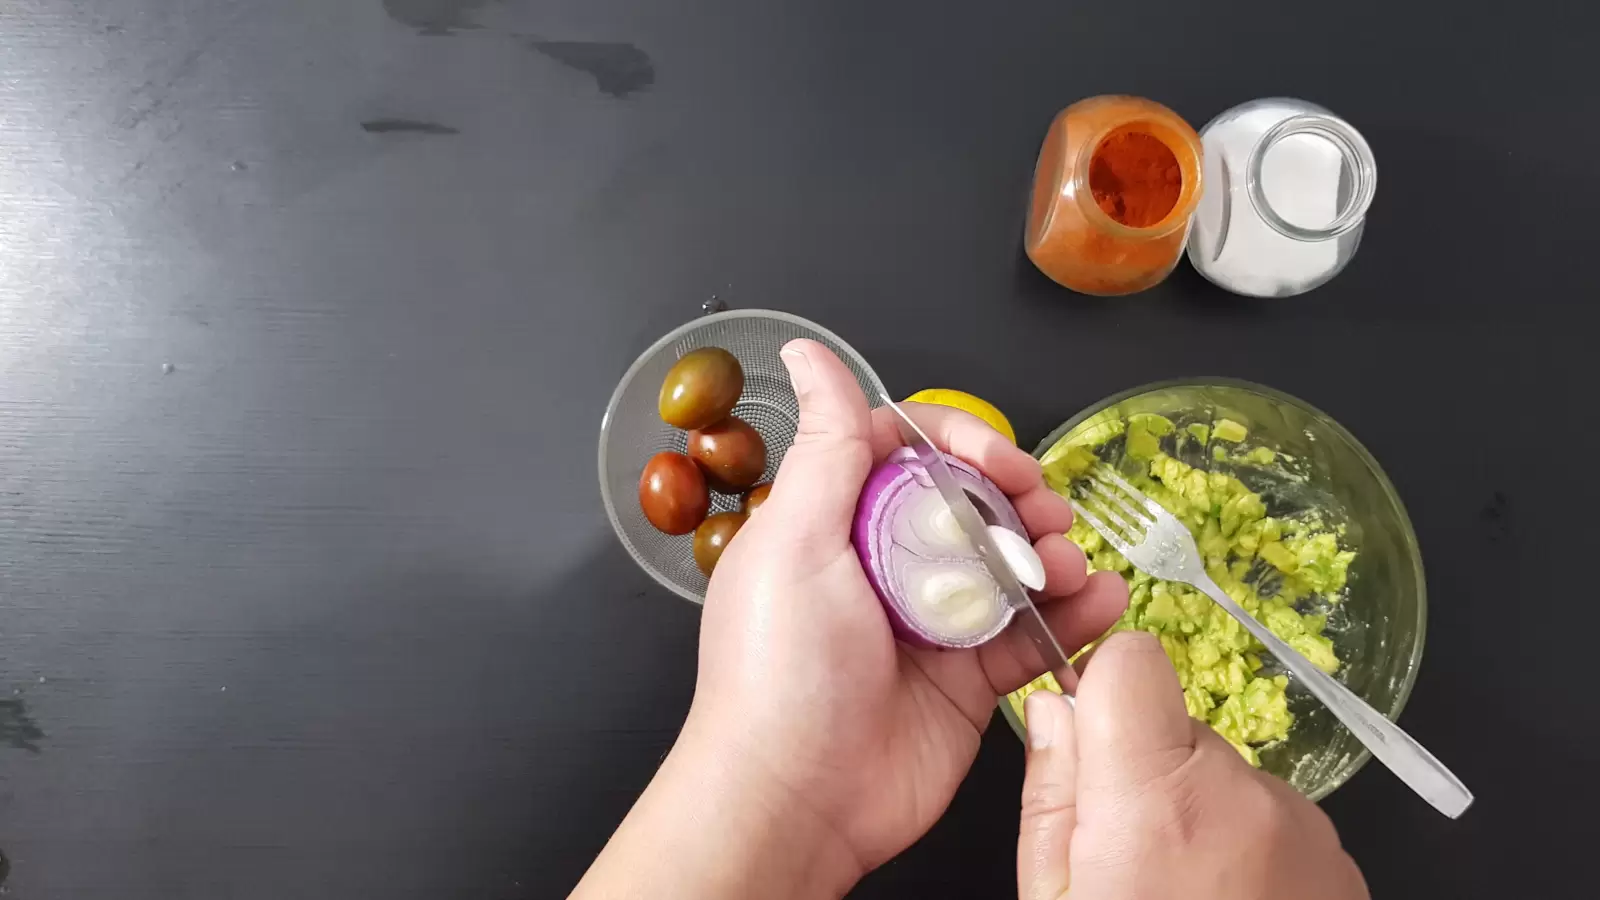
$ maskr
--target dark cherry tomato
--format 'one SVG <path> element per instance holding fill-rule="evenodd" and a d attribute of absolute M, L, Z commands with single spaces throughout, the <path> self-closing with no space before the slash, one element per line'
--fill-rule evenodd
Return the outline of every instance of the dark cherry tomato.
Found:
<path fill-rule="evenodd" d="M 644 468 L 639 485 L 639 500 L 642 511 L 654 527 L 667 534 L 679 535 L 691 532 L 704 520 L 709 509 L 710 500 L 705 478 L 696 464 L 685 455 L 672 452 L 661 452 L 652 457 Z"/>
<path fill-rule="evenodd" d="M 766 467 L 766 450 L 763 439 L 753 427 L 737 417 L 730 416 L 714 424 L 688 433 L 686 453 L 699 464 L 712 488 L 722 493 L 736 493 L 751 487 L 759 480 Z"/>
<path fill-rule="evenodd" d="M 744 375 L 738 360 L 723 348 L 708 347 L 692 351 L 679 359 L 669 371 L 662 385 L 658 401 L 660 417 L 668 424 L 686 430 L 706 427 L 729 415 L 740 398 L 744 383 Z"/>
<path fill-rule="evenodd" d="M 772 486 L 770 482 L 757 485 L 745 494 L 741 501 L 740 510 L 748 514 L 753 514 L 767 499 Z"/>
<path fill-rule="evenodd" d="M 693 552 L 696 563 L 700 570 L 709 577 L 712 573 L 726 547 L 748 518 L 747 514 L 742 512 L 724 512 L 710 516 L 694 531 Z"/>

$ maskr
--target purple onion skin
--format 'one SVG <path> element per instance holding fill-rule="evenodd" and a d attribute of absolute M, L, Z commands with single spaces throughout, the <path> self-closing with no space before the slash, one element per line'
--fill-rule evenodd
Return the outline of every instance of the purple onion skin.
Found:
<path fill-rule="evenodd" d="M 851 538 L 865 574 L 883 606 L 896 639 L 916 648 L 961 649 L 980 645 L 1002 632 L 1012 619 L 1013 611 L 1005 608 L 997 626 L 974 639 L 947 640 L 920 630 L 911 622 L 906 601 L 898 596 L 886 573 L 887 538 L 879 539 L 891 530 L 886 516 L 888 501 L 900 490 L 938 491 L 924 475 L 913 450 L 901 447 L 876 465 L 869 474 L 859 499 L 852 527 Z M 942 454 L 963 485 L 985 497 L 998 523 L 1027 539 L 1027 533 L 1015 509 L 1002 491 L 973 466 L 949 454 Z"/>

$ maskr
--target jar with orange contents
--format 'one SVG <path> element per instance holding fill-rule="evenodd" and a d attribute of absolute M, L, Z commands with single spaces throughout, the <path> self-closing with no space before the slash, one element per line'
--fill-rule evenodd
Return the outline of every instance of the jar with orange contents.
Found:
<path fill-rule="evenodd" d="M 1072 290 L 1095 295 L 1124 295 L 1147 289 L 1165 280 L 1184 251 L 1190 220 L 1202 193 L 1201 142 L 1195 130 L 1172 110 L 1144 98 L 1108 95 L 1084 99 L 1063 110 L 1052 123 L 1037 161 L 1025 237 L 1026 254 L 1049 277 Z"/>

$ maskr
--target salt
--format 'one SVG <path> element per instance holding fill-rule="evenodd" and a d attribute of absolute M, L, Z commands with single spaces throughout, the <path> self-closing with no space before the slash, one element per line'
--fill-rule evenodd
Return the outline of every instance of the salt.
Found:
<path fill-rule="evenodd" d="M 1361 228 L 1359 217 L 1371 196 L 1370 183 L 1360 192 L 1354 182 L 1361 177 L 1375 178 L 1375 169 L 1359 160 L 1353 165 L 1348 153 L 1364 151 L 1370 164 L 1370 152 L 1354 130 L 1318 107 L 1297 100 L 1275 99 L 1250 102 L 1221 115 L 1203 130 L 1205 190 L 1196 211 L 1188 251 L 1192 263 L 1206 277 L 1232 292 L 1259 297 L 1291 296 L 1312 289 L 1336 275 L 1354 252 Z M 1279 124 L 1294 117 L 1306 117 L 1317 126 L 1301 133 L 1292 128 L 1266 145 L 1262 139 Z M 1262 211 L 1253 203 L 1247 185 L 1247 172 L 1259 153 Z M 1357 201 L 1364 205 L 1352 226 L 1344 208 Z M 1295 238 L 1268 223 L 1272 216 L 1301 234 Z M 1343 140 L 1346 131 L 1354 141 Z"/>

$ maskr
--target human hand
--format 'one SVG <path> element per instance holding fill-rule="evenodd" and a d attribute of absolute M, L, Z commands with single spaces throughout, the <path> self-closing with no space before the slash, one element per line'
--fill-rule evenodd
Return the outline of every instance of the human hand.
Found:
<path fill-rule="evenodd" d="M 1289 896 L 1306 900 L 1357 900 L 1368 897 L 1364 879 L 1323 812 L 1284 782 L 1250 767 L 1219 735 L 1187 715 L 1175 672 L 1158 642 L 1141 632 L 1112 635 L 1093 655 L 1078 686 L 1075 709 L 1048 691 L 1030 694 L 1025 704 L 1029 746 L 1018 854 L 1020 900 L 1051 900 L 1071 896 L 1124 900 L 1181 896 L 1193 900 L 1262 900 Z"/>
<path fill-rule="evenodd" d="M 1045 672 L 1045 662 L 1016 626 L 981 648 L 961 651 L 920 650 L 898 644 L 849 540 L 858 495 L 872 466 L 901 444 L 890 410 L 872 413 L 854 378 L 832 353 L 814 341 L 795 341 L 782 352 L 800 401 L 799 430 L 766 502 L 723 552 L 704 607 L 697 692 L 682 740 L 713 749 L 719 765 L 748 774 L 771 806 L 797 809 L 841 847 L 860 874 L 886 861 L 921 836 L 942 814 L 975 756 L 998 697 Z M 1103 633 L 1126 607 L 1126 587 L 1115 573 L 1087 576 L 1083 553 L 1062 535 L 1071 524 L 1070 506 L 1044 485 L 1037 461 L 976 418 L 952 409 L 908 403 L 906 409 L 941 448 L 973 464 L 1009 495 L 1035 543 L 1046 572 L 1044 616 L 1069 653 Z"/>

